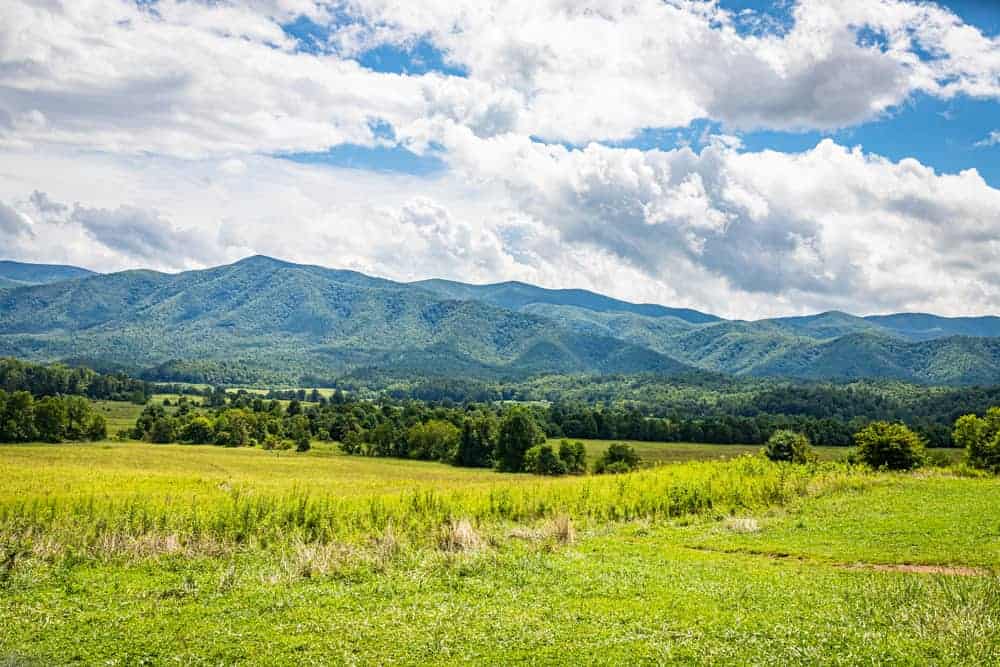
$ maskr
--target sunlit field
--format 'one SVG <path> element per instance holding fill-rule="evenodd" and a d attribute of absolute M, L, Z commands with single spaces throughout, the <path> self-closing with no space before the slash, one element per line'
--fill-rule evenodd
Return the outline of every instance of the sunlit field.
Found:
<path fill-rule="evenodd" d="M 344 456 L 331 444 L 317 444 L 308 454 L 205 446 L 100 443 L 0 446 L 0 540 L 5 558 L 0 580 L 0 658 L 10 664 L 143 663 L 220 664 L 539 662 L 669 662 L 854 664 L 866 657 L 869 662 L 995 664 L 1000 658 L 1000 534 L 999 481 L 934 470 L 905 474 L 874 473 L 832 462 L 804 466 L 773 464 L 759 457 L 666 464 L 628 475 L 546 478 L 458 468 L 436 463 Z M 649 450 L 680 452 L 713 445 L 647 445 Z"/>

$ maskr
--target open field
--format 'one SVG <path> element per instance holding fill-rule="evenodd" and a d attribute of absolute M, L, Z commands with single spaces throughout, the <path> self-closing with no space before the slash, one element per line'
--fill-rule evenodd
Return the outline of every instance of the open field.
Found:
<path fill-rule="evenodd" d="M 196 664 L 435 663 L 534 661 L 618 664 L 626 661 L 785 664 L 998 664 L 1000 660 L 1000 513 L 997 478 L 965 478 L 941 471 L 900 474 L 872 473 L 829 464 L 812 467 L 779 466 L 755 459 L 670 465 L 621 477 L 547 479 L 456 468 L 434 463 L 345 457 L 326 444 L 306 454 L 190 446 L 106 444 L 0 446 L 0 546 L 15 557 L 0 575 L 0 663 Z"/>

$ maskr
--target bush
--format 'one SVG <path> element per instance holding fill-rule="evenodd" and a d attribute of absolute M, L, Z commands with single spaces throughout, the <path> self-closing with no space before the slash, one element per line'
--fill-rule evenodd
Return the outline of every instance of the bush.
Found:
<path fill-rule="evenodd" d="M 857 448 L 857 454 L 860 460 L 873 468 L 895 470 L 908 470 L 921 466 L 926 458 L 923 443 L 919 437 L 902 423 L 874 422 L 854 435 Z"/>
<path fill-rule="evenodd" d="M 340 443 L 341 450 L 348 454 L 358 454 L 362 453 L 365 438 L 363 432 L 353 429 L 345 433 Z"/>
<path fill-rule="evenodd" d="M 579 474 L 586 471 L 586 450 L 584 444 L 578 441 L 571 442 L 567 440 L 561 440 L 559 447 L 558 456 L 563 463 L 568 473 Z"/>
<path fill-rule="evenodd" d="M 561 458 L 549 444 L 540 444 L 532 447 L 525 453 L 524 460 L 524 471 L 545 475 L 564 475 L 567 471 L 567 467 Z"/>
<path fill-rule="evenodd" d="M 638 468 L 641 463 L 641 459 L 632 446 L 622 443 L 612 443 L 595 463 L 594 472 L 600 474 L 608 473 L 615 474 L 629 472 Z"/>
<path fill-rule="evenodd" d="M 150 431 L 149 435 L 151 443 L 173 443 L 176 439 L 176 433 L 174 421 L 171 417 L 161 417 L 154 422 Z"/>
<path fill-rule="evenodd" d="M 782 461 L 796 463 L 808 463 L 813 457 L 809 440 L 805 435 L 791 430 L 778 430 L 768 440 L 763 450 L 764 455 L 772 461 Z"/>

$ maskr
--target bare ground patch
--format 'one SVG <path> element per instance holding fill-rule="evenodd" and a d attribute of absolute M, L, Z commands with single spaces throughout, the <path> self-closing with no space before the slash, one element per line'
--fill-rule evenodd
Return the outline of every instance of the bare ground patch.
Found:
<path fill-rule="evenodd" d="M 944 566 L 940 565 L 898 564 L 856 563 L 852 564 L 836 564 L 837 567 L 854 570 L 863 570 L 940 575 L 963 576 L 985 576 L 991 573 L 986 569 L 967 566 Z"/>
<path fill-rule="evenodd" d="M 727 554 L 756 556 L 776 560 L 791 560 L 829 566 L 840 569 L 863 571 L 894 572 L 918 574 L 956 576 L 987 576 L 992 574 L 991 569 L 968 566 L 934 565 L 902 563 L 869 563 L 863 562 L 845 563 L 829 562 L 803 555 L 779 551 L 767 551 L 744 549 L 726 549 L 697 545 L 688 545 L 684 547 L 692 550 Z"/>

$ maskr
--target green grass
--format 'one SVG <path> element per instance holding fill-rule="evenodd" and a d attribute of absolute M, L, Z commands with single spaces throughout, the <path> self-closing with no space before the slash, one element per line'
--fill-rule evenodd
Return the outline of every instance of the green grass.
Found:
<path fill-rule="evenodd" d="M 111 436 L 121 429 L 131 429 L 144 408 L 144 406 L 126 402 L 97 400 L 92 402 L 94 409 L 106 419 L 108 432 Z"/>
<path fill-rule="evenodd" d="M 0 446 L 0 549 L 18 552 L 16 565 L 0 576 L 0 664 L 439 664 L 528 662 L 546 664 L 1000 664 L 1000 529 L 1000 480 L 957 477 L 946 472 L 870 473 L 828 463 L 813 467 L 780 466 L 757 460 L 683 462 L 621 477 L 544 479 L 419 462 L 345 457 L 326 444 L 304 455 L 189 445 L 96 444 Z M 901 563 L 982 567 L 975 577 L 874 570 L 868 565 Z M 436 537 L 463 516 L 482 540 L 464 550 L 441 550 Z M 754 518 L 759 530 L 742 533 L 733 517 Z M 578 533 L 574 539 L 564 530 L 567 516 Z M 155 517 L 147 526 L 137 517 L 145 510 Z M 192 531 L 192 508 L 198 509 L 198 532 Z"/>

